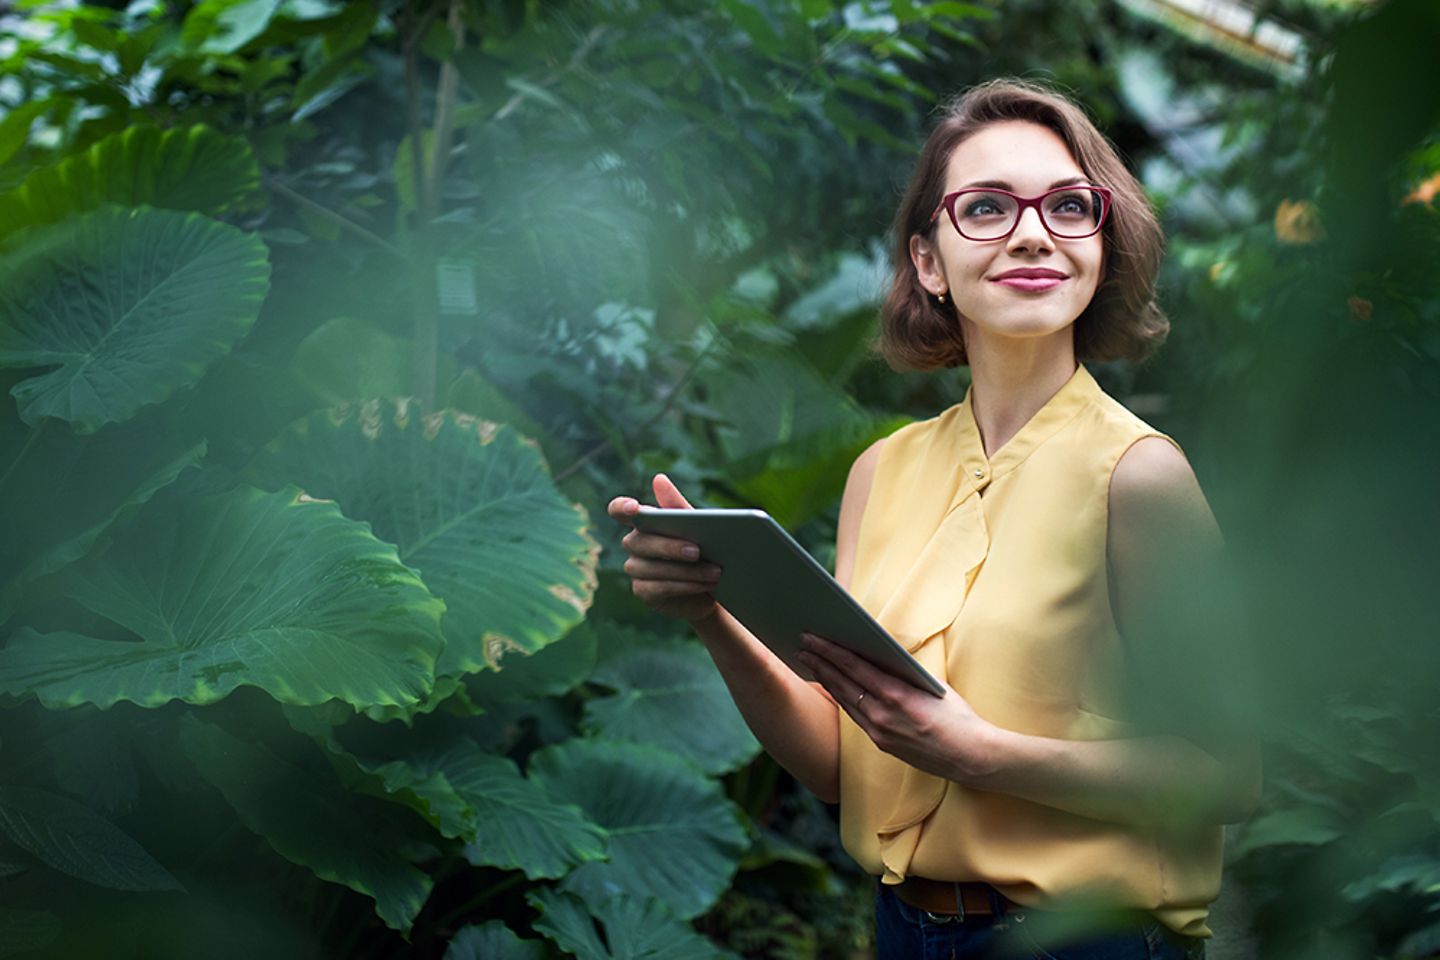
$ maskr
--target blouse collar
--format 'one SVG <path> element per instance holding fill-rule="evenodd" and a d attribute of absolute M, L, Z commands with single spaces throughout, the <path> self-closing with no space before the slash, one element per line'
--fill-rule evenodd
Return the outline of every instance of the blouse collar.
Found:
<path fill-rule="evenodd" d="M 1069 380 L 993 455 L 987 458 L 972 406 L 973 384 L 968 388 L 957 415 L 961 457 L 969 489 L 980 492 L 991 482 L 1018 466 L 1035 450 L 1075 417 L 1087 403 L 1101 394 L 1100 387 L 1083 364 L 1079 364 Z"/>

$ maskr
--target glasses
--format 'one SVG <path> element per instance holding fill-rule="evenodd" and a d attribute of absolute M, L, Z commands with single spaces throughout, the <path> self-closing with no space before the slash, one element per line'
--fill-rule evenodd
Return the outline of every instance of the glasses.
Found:
<path fill-rule="evenodd" d="M 947 194 L 935 210 L 929 222 L 933 224 L 943 208 L 959 234 L 968 240 L 984 242 L 1006 239 L 1014 232 L 1025 208 L 1035 207 L 1045 229 L 1056 239 L 1083 239 L 1094 235 L 1101 229 L 1110 210 L 1112 190 L 1091 184 L 1053 189 L 1033 198 L 1025 198 L 1005 190 L 989 188 L 966 189 Z"/>

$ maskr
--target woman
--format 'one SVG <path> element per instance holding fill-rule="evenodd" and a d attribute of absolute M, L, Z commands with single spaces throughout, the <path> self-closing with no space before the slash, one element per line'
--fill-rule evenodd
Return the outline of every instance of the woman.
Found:
<path fill-rule="evenodd" d="M 820 638 L 806 638 L 804 659 L 819 682 L 802 681 L 709 596 L 721 572 L 697 561 L 693 545 L 632 531 L 623 540 L 634 591 L 654 609 L 689 620 L 707 647 L 751 729 L 774 758 L 820 798 L 838 803 L 846 850 L 876 877 L 879 957 L 1202 957 L 1208 904 L 1218 893 L 1222 824 L 1245 817 L 1258 791 L 1258 751 L 1201 691 L 1215 689 L 1196 674 L 1209 657 L 1203 630 L 1187 648 L 1162 602 L 1177 577 L 1218 554 L 1219 534 L 1190 467 L 1176 445 L 1102 392 L 1078 360 L 1141 359 L 1168 331 L 1153 299 L 1163 240 L 1142 188 L 1075 103 L 1031 83 L 997 80 L 971 89 L 949 107 L 925 145 L 896 219 L 895 277 L 882 313 L 881 350 L 894 364 L 922 369 L 969 364 L 972 384 L 962 403 L 879 441 L 857 458 L 845 488 L 837 537 L 836 578 L 950 690 L 939 699 Z M 689 506 L 663 474 L 653 483 L 660 506 Z M 609 509 L 622 523 L 640 504 L 622 496 Z"/>

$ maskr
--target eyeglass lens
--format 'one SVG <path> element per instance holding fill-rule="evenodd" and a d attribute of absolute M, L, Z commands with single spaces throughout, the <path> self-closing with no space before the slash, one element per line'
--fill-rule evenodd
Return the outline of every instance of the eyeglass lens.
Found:
<path fill-rule="evenodd" d="M 1015 198 L 1003 193 L 976 190 L 962 192 L 954 201 L 954 216 L 961 233 L 967 237 L 978 240 L 997 239 L 1008 234 L 1015 225 L 1018 215 L 1019 205 Z M 1083 238 L 1097 231 L 1104 209 L 1103 195 L 1092 190 L 1074 189 L 1048 193 L 1040 202 L 1043 223 L 1053 235 L 1063 238 Z"/>

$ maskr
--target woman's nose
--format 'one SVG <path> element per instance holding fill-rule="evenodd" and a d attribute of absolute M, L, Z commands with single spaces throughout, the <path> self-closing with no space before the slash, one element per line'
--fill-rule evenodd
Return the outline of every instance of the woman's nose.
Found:
<path fill-rule="evenodd" d="M 1051 245 L 1052 239 L 1041 218 L 1038 208 L 1031 206 L 1021 210 L 1017 224 L 1009 239 L 1008 244 L 1011 249 L 1030 249 L 1043 248 L 1048 249 Z"/>

